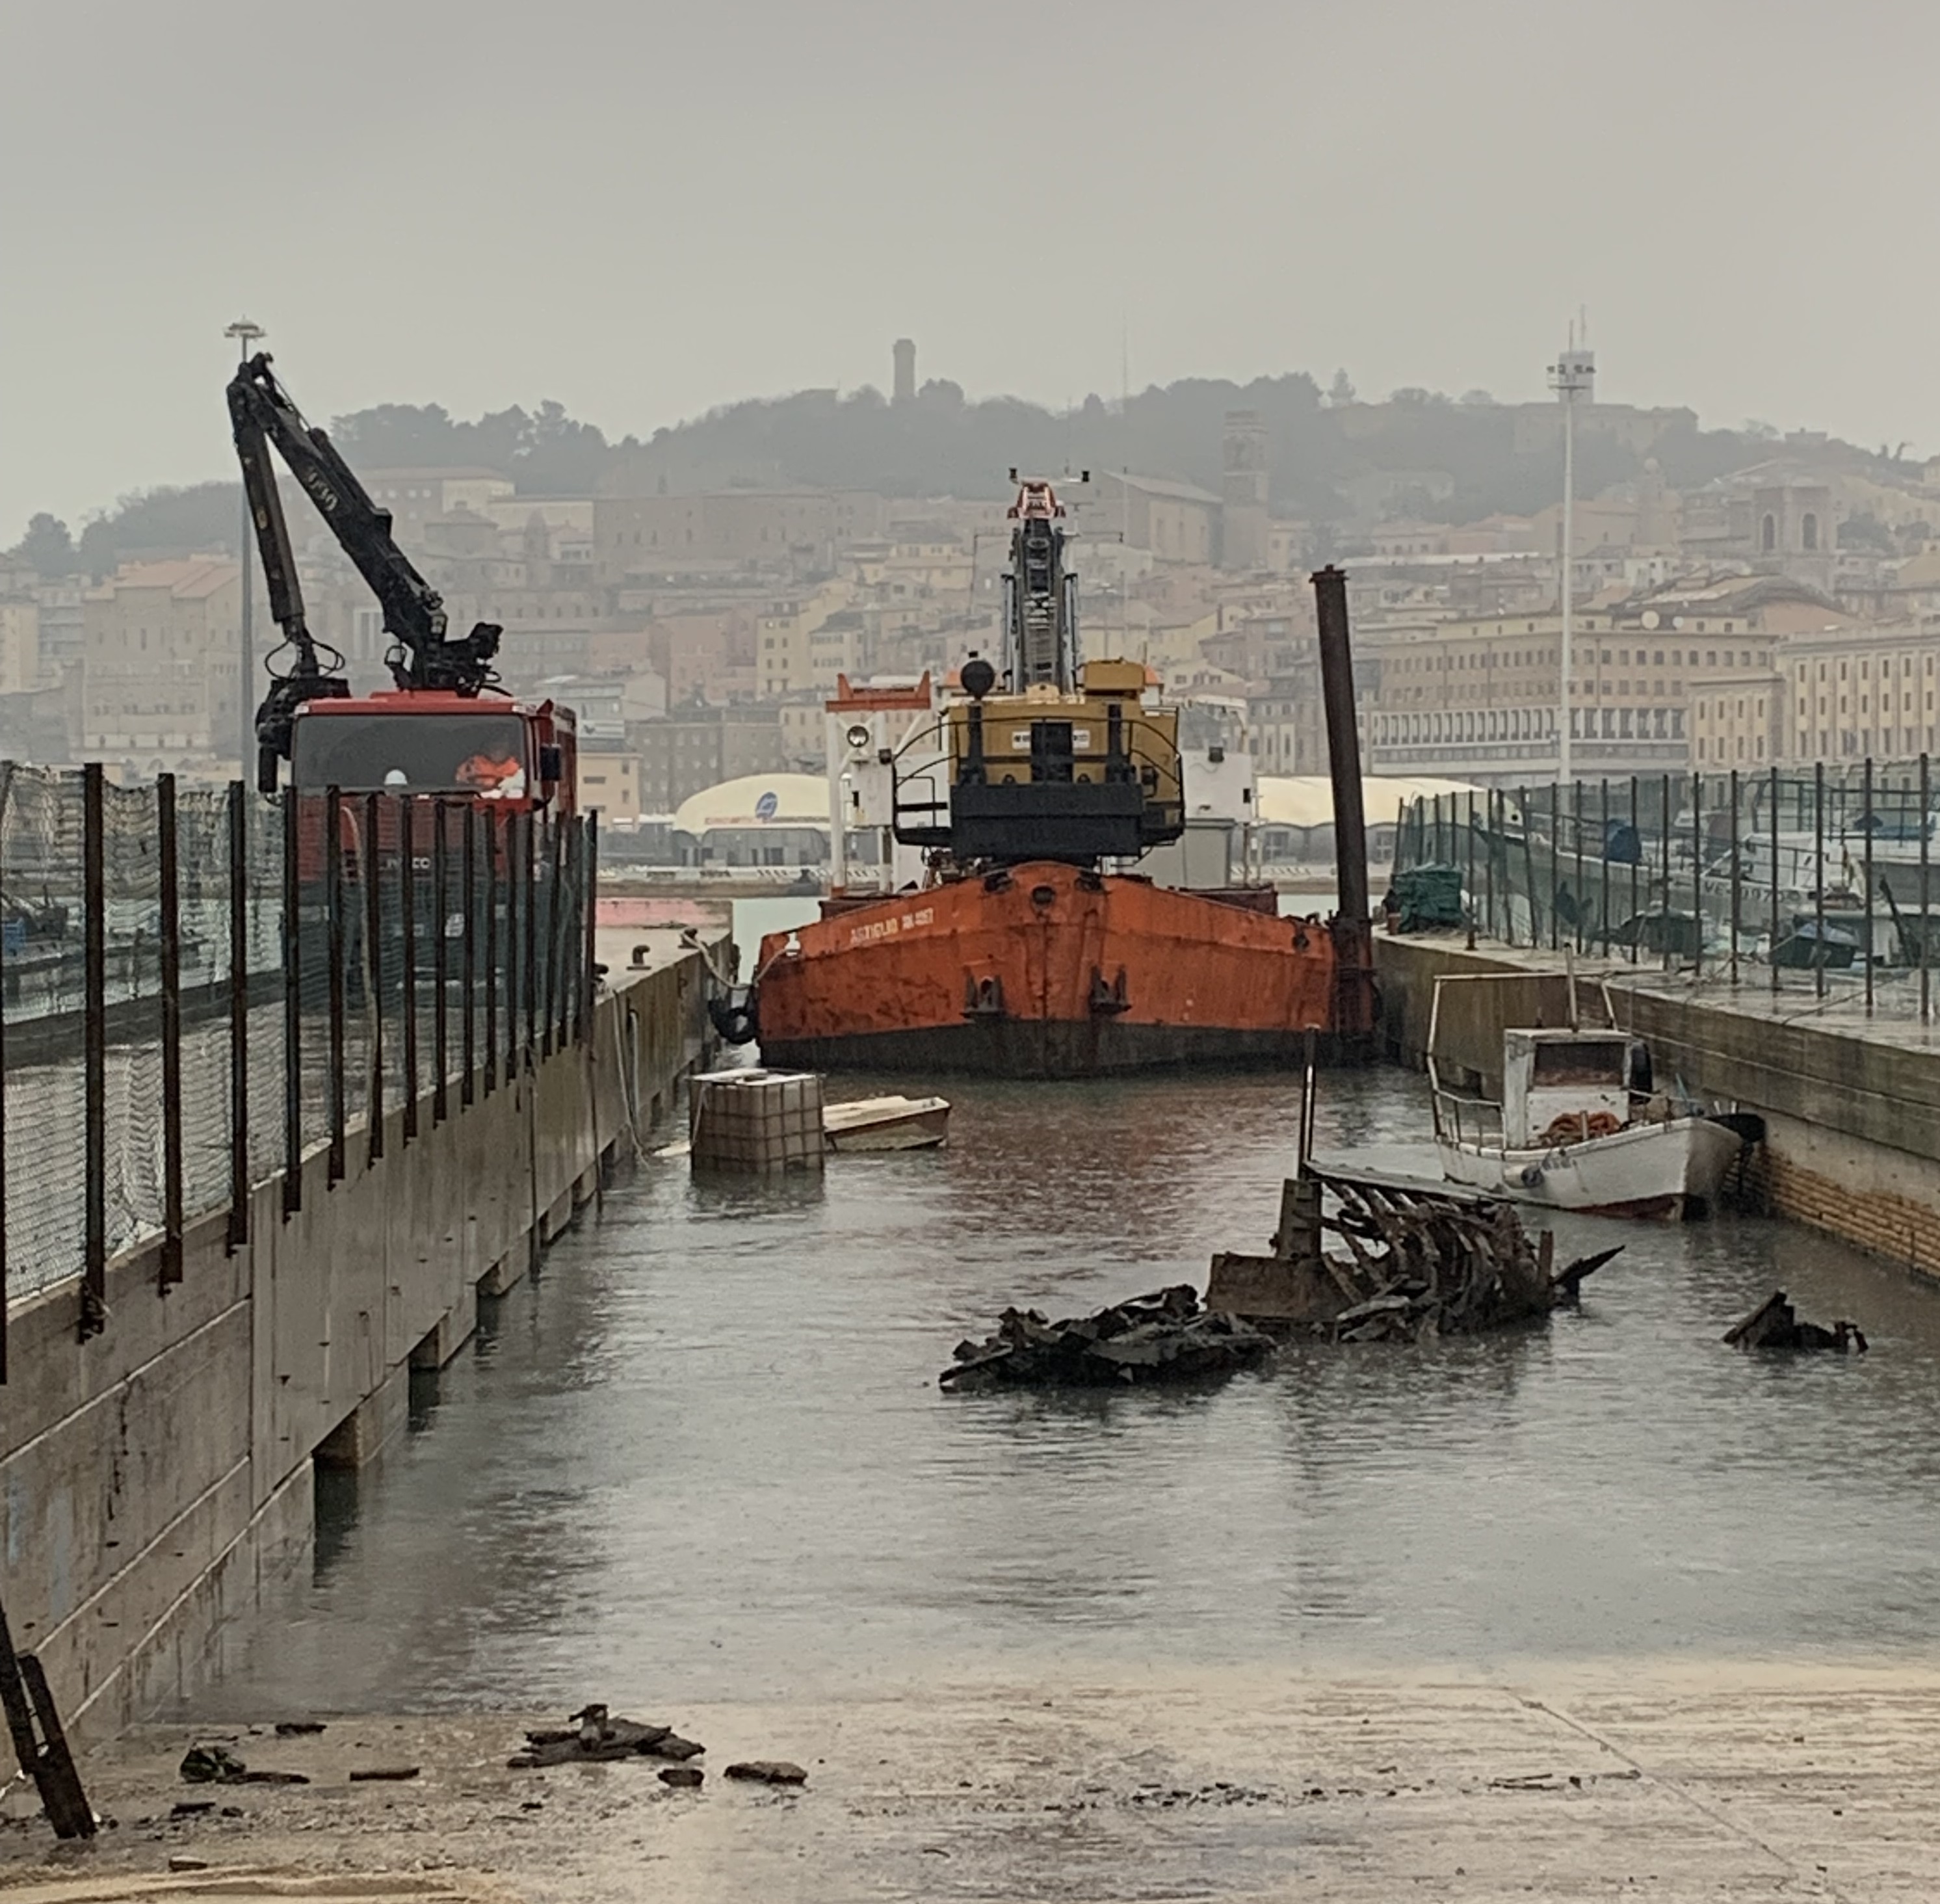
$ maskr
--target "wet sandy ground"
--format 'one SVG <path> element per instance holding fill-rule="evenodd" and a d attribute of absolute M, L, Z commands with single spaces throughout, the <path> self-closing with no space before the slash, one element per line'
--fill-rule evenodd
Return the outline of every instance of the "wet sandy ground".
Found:
<path fill-rule="evenodd" d="M 1940 1895 L 1940 1675 L 1907 1671 L 1652 1666 L 1462 1680 L 1173 1674 L 1160 1664 L 1138 1683 L 942 1684 L 893 1701 L 649 1711 L 707 1744 L 708 1780 L 698 1793 L 666 1790 L 647 1762 L 514 1772 L 504 1765 L 526 1720 L 513 1716 L 339 1720 L 310 1739 L 230 1729 L 235 1750 L 253 1765 L 308 1772 L 307 1787 L 187 1787 L 175 1771 L 193 1729 L 151 1726 L 95 1756 L 86 1767 L 93 1802 L 118 1822 L 93 1851 L 53 1851 L 39 1821 L 0 1829 L 0 1896 L 36 1902 L 324 1896 L 520 1899 L 527 1904 L 651 1896 L 693 1900 L 1024 1900 L 1591 1899 L 1927 1900 Z M 726 1782 L 719 1768 L 752 1756 L 793 1756 L 811 1775 L 798 1793 Z M 409 1785 L 348 1782 L 353 1766 L 404 1763 L 424 1768 Z M 236 1811 L 169 1822 L 174 1802 L 212 1799 Z M 207 1870 L 167 1876 L 170 1858 L 205 1860 Z"/>

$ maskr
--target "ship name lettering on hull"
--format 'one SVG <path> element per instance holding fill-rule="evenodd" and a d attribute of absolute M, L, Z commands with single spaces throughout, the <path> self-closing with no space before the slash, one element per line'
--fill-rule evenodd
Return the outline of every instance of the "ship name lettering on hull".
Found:
<path fill-rule="evenodd" d="M 853 947 L 899 935 L 901 932 L 922 929 L 934 923 L 934 908 L 925 907 L 898 915 L 855 926 L 851 928 L 850 944 Z"/>

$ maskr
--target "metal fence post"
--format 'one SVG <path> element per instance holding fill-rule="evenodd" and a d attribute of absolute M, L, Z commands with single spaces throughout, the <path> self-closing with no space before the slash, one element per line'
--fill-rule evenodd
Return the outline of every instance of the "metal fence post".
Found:
<path fill-rule="evenodd" d="M 434 897 L 430 914 L 432 932 L 433 1039 L 435 1073 L 432 1112 L 434 1125 L 444 1121 L 448 1114 L 449 1039 L 447 985 L 448 977 L 447 926 L 449 857 L 447 837 L 447 806 L 443 798 L 432 801 L 429 809 L 433 824 L 431 873 Z"/>
<path fill-rule="evenodd" d="M 584 915 L 578 1033 L 580 1042 L 588 1043 L 593 1039 L 596 984 L 596 911 L 598 849 L 597 813 L 587 814 L 582 822 L 581 861 L 581 905 Z"/>
<path fill-rule="evenodd" d="M 1600 781 L 1600 867 L 1599 932 L 1601 957 L 1609 960 L 1610 947 L 1609 916 L 1609 789 L 1607 777 Z"/>
<path fill-rule="evenodd" d="M 1573 895 L 1576 914 L 1575 925 L 1576 950 L 1579 957 L 1586 950 L 1585 923 L 1587 912 L 1584 865 L 1583 831 L 1583 783 L 1579 780 L 1571 783 L 1574 841 L 1575 883 Z"/>
<path fill-rule="evenodd" d="M 78 1329 L 79 1340 L 86 1341 L 105 1328 L 106 1213 L 105 1209 L 105 783 L 102 764 L 95 761 L 84 766 L 83 864 L 84 957 L 84 1257 Z"/>
<path fill-rule="evenodd" d="M 163 1234 L 157 1282 L 161 1292 L 182 1281 L 184 1273 L 183 1107 L 181 1091 L 179 854 L 175 776 L 167 772 L 158 776 L 156 789 L 159 891 L 158 894 L 163 1150 Z"/>
<path fill-rule="evenodd" d="M 538 816 L 535 810 L 528 810 L 523 816 L 523 841 L 520 858 L 524 894 L 522 970 L 524 1027 L 521 1070 L 530 1071 L 538 1041 L 538 992 L 536 886 L 538 856 L 536 835 Z"/>
<path fill-rule="evenodd" d="M 485 836 L 484 903 L 484 1056 L 483 1089 L 487 1097 L 496 1089 L 499 1064 L 498 1008 L 502 981 L 498 923 L 499 884 L 498 873 L 503 828 L 499 815 L 481 809 L 480 817 Z"/>
<path fill-rule="evenodd" d="M 1780 769 L 1775 764 L 1770 770 L 1770 889 L 1771 920 L 1768 944 L 1768 960 L 1770 966 L 1771 988 L 1775 995 L 1780 990 L 1781 978 L 1777 954 L 1780 942 L 1780 804 L 1782 789 Z"/>
<path fill-rule="evenodd" d="M 465 896 L 462 915 L 464 929 L 462 945 L 462 984 L 463 1008 L 461 1048 L 461 1105 L 468 1106 L 474 1102 L 476 941 L 478 908 L 475 844 L 480 810 L 474 804 L 462 808 L 461 875 Z"/>
<path fill-rule="evenodd" d="M 1813 875 L 1815 931 L 1816 935 L 1813 951 L 1816 995 L 1823 999 L 1826 990 L 1825 935 L 1824 817 L 1825 769 L 1823 760 L 1815 762 L 1813 798 L 1815 861 Z"/>
<path fill-rule="evenodd" d="M 402 1050 L 404 1079 L 402 1136 L 407 1143 L 418 1134 L 418 1043 L 416 913 L 416 853 L 418 802 L 410 795 L 398 795 L 400 828 L 400 905 L 401 935 L 401 971 L 403 986 Z"/>
<path fill-rule="evenodd" d="M 1874 1002 L 1874 836 L 1877 822 L 1874 807 L 1874 762 L 1869 755 L 1862 764 L 1862 828 L 1865 836 L 1862 853 L 1865 893 L 1863 911 L 1865 940 L 1864 1002 L 1866 1015 L 1871 1015 Z"/>
<path fill-rule="evenodd" d="M 368 1161 L 374 1163 L 384 1156 L 386 1112 L 384 1062 L 383 1005 L 385 993 L 381 837 L 383 817 L 389 804 L 385 795 L 373 792 L 365 796 L 365 843 L 361 865 L 364 892 L 365 960 L 371 1041 Z"/>
<path fill-rule="evenodd" d="M 1551 870 L 1549 884 L 1550 943 L 1551 950 L 1560 950 L 1561 926 L 1560 902 L 1562 883 L 1562 784 L 1552 782 L 1548 801 Z"/>
<path fill-rule="evenodd" d="M 1630 899 L 1627 949 L 1631 964 L 1637 964 L 1640 957 L 1639 915 L 1639 880 L 1643 851 L 1639 822 L 1640 785 L 1638 776 L 1632 775 L 1630 785 L 1629 822 L 1633 850 L 1630 859 Z"/>
<path fill-rule="evenodd" d="M 1729 774 L 1731 879 L 1728 969 L 1730 984 L 1735 988 L 1740 982 L 1739 959 L 1742 909 L 1742 889 L 1740 848 L 1740 786 L 1739 770 L 1734 767 Z"/>
<path fill-rule="evenodd" d="M 1929 884 L 1930 814 L 1930 761 L 1929 755 L 1923 752 L 1919 758 L 1920 928 L 1920 1015 L 1922 1024 L 1929 1023 L 1930 1011 L 1930 983 L 1929 949 L 1930 935 Z"/>
<path fill-rule="evenodd" d="M 302 798 L 293 786 L 283 795 L 282 866 L 283 902 L 284 1179 L 282 1188 L 282 1210 L 285 1220 L 301 1209 L 303 1152 L 301 1038 L 300 823 Z"/>
<path fill-rule="evenodd" d="M 1471 951 L 1475 948 L 1477 932 L 1475 877 L 1475 839 L 1476 830 L 1475 792 L 1472 789 L 1466 795 L 1466 821 L 1465 849 L 1464 910 L 1467 919 L 1466 948 Z"/>
<path fill-rule="evenodd" d="M 1530 914 L 1530 945 L 1532 950 L 1539 947 L 1542 935 L 1540 917 L 1536 895 L 1536 880 L 1534 870 L 1530 804 L 1527 786 L 1517 790 L 1524 837 L 1525 880 Z M 1554 844 L 1552 841 L 1552 863 L 1554 858 Z"/>
<path fill-rule="evenodd" d="M 1701 798 L 1701 774 L 1694 770 L 1690 778 L 1692 817 L 1694 922 L 1694 978 L 1701 982 L 1703 976 L 1703 941 L 1705 923 L 1703 882 L 1704 873 L 1704 843 Z"/>
<path fill-rule="evenodd" d="M 1661 965 L 1666 972 L 1672 968 L 1673 957 L 1669 920 L 1673 904 L 1671 877 L 1671 850 L 1673 819 L 1671 804 L 1671 777 L 1667 772 L 1661 777 L 1659 876 L 1661 891 L 1661 911 L 1658 929 L 1661 944 Z"/>
<path fill-rule="evenodd" d="M 247 788 L 241 780 L 229 783 L 227 807 L 228 859 L 230 1130 L 230 1202 L 226 1236 L 227 1247 L 231 1252 L 249 1243 L 250 1231 L 249 972 L 249 927 Z"/>
<path fill-rule="evenodd" d="M 343 1179 L 346 1166 L 345 944 L 343 911 L 342 823 L 343 807 L 340 791 L 334 786 L 328 788 L 324 799 L 324 858 L 328 1046 L 326 1103 L 328 1124 L 328 1182 L 333 1185 Z"/>
<path fill-rule="evenodd" d="M 1496 937 L 1495 886 L 1496 792 L 1493 788 L 1486 790 L 1485 798 L 1488 814 L 1487 828 L 1484 837 L 1484 880 L 1485 893 L 1484 929 L 1490 937 Z"/>

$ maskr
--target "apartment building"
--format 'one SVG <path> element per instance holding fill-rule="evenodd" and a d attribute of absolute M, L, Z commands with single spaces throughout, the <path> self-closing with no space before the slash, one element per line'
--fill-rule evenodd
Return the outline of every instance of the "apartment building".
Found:
<path fill-rule="evenodd" d="M 671 813 L 693 794 L 732 779 L 787 770 L 786 743 L 777 706 L 758 703 L 721 706 L 685 705 L 657 719 L 640 722 L 630 731 L 639 760 L 639 802 L 645 813 Z"/>
<path fill-rule="evenodd" d="M 83 750 L 148 774 L 236 760 L 239 746 L 238 653 L 241 597 L 239 569 L 226 559 L 194 558 L 125 567 L 84 600 Z"/>

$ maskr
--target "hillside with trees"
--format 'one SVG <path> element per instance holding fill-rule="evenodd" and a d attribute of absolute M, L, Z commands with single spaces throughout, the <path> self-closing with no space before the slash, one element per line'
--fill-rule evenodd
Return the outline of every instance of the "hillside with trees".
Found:
<path fill-rule="evenodd" d="M 1335 373 L 1327 393 L 1305 372 L 1238 383 L 1198 378 L 1147 389 L 1121 405 L 1092 395 L 1066 412 L 1003 396 L 971 402 L 954 383 L 930 381 L 911 401 L 893 404 L 869 386 L 845 395 L 825 389 L 732 404 L 641 439 L 615 441 L 551 401 L 460 420 L 438 405 L 386 404 L 332 420 L 332 438 L 354 468 L 477 468 L 502 475 L 533 497 L 787 485 L 853 488 L 900 496 L 1002 496 L 1011 466 L 1047 473 L 1125 468 L 1219 490 L 1223 418 L 1234 408 L 1256 411 L 1267 436 L 1274 512 L 1330 525 L 1347 517 L 1352 485 L 1367 477 L 1433 474 L 1453 485 L 1432 513 L 1460 522 L 1538 510 L 1556 496 L 1560 474 L 1555 451 L 1518 451 L 1514 410 L 1474 390 L 1457 400 L 1420 388 L 1395 391 L 1383 404 L 1360 404 L 1344 372 Z M 47 561 L 98 578 L 124 562 L 236 549 L 241 505 L 236 484 L 215 482 L 126 496 L 73 536 L 51 516 L 37 516 L 11 554 L 45 574 Z M 1674 424 L 1652 451 L 1672 488 L 1690 488 L 1786 450 L 1765 426 L 1707 432 L 1691 420 Z M 1640 474 L 1641 458 L 1594 429 L 1579 438 L 1579 492 L 1586 496 Z M 1818 442 L 1810 454 L 1851 467 L 1873 465 L 1880 458 L 1843 444 Z M 1421 505 L 1404 480 L 1391 485 L 1390 514 Z"/>

